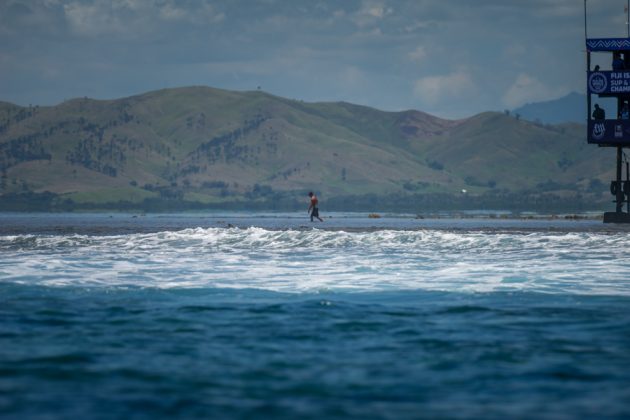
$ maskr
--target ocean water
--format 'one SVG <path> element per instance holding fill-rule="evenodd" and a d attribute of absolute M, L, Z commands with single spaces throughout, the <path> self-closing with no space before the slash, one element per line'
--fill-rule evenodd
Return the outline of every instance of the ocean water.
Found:
<path fill-rule="evenodd" d="M 219 418 L 630 418 L 630 230 L 623 226 L 602 225 L 598 220 L 423 219 L 393 215 L 369 220 L 366 214 L 334 214 L 323 223 L 311 224 L 303 213 L 213 213 L 162 215 L 96 214 L 0 214 L 0 418 L 88 418 L 92 419 Z"/>

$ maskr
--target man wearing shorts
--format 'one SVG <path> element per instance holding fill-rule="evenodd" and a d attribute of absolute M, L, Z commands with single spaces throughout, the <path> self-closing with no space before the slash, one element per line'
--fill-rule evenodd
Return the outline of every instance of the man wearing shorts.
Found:
<path fill-rule="evenodd" d="M 313 221 L 314 216 L 322 222 L 324 221 L 319 216 L 318 204 L 318 200 L 316 196 L 315 196 L 313 192 L 309 192 L 308 194 L 310 198 L 310 204 L 308 210 L 309 213 L 310 211 L 310 218 L 312 223 Z"/>

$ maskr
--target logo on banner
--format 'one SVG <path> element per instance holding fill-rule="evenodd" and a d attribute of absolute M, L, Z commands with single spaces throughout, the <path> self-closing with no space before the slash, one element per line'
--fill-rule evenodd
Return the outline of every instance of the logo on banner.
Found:
<path fill-rule="evenodd" d="M 601 93 L 605 91 L 608 85 L 607 77 L 602 73 L 596 72 L 591 74 L 588 81 L 589 89 L 594 93 Z"/>
<path fill-rule="evenodd" d="M 596 140 L 600 140 L 604 138 L 606 129 L 604 123 L 594 123 L 593 128 L 592 134 L 592 138 Z"/>
<path fill-rule="evenodd" d="M 623 138 L 623 126 L 621 125 L 615 125 L 614 137 L 617 138 Z"/>

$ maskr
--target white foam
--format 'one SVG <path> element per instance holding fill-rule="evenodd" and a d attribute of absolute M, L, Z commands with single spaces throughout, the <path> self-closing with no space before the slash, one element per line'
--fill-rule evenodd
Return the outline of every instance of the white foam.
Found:
<path fill-rule="evenodd" d="M 482 292 L 505 290 L 523 290 L 558 293 L 630 295 L 630 258 L 625 251 L 630 245 L 630 238 L 624 234 L 580 233 L 504 233 L 386 230 L 354 233 L 314 230 L 296 230 L 276 231 L 259 228 L 239 229 L 196 228 L 173 232 L 111 236 L 49 236 L 19 235 L 0 237 L 0 281 L 47 285 L 134 286 L 170 288 L 175 287 L 204 287 L 253 288 L 289 292 L 332 290 L 370 291 L 419 289 Z"/>

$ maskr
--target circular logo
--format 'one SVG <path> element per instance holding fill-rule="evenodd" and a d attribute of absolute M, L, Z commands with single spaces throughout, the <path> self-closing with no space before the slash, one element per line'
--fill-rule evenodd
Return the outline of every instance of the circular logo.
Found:
<path fill-rule="evenodd" d="M 603 73 L 599 72 L 595 72 L 590 75 L 588 81 L 589 88 L 591 92 L 596 93 L 601 93 L 605 91 L 607 87 L 607 78 Z"/>

